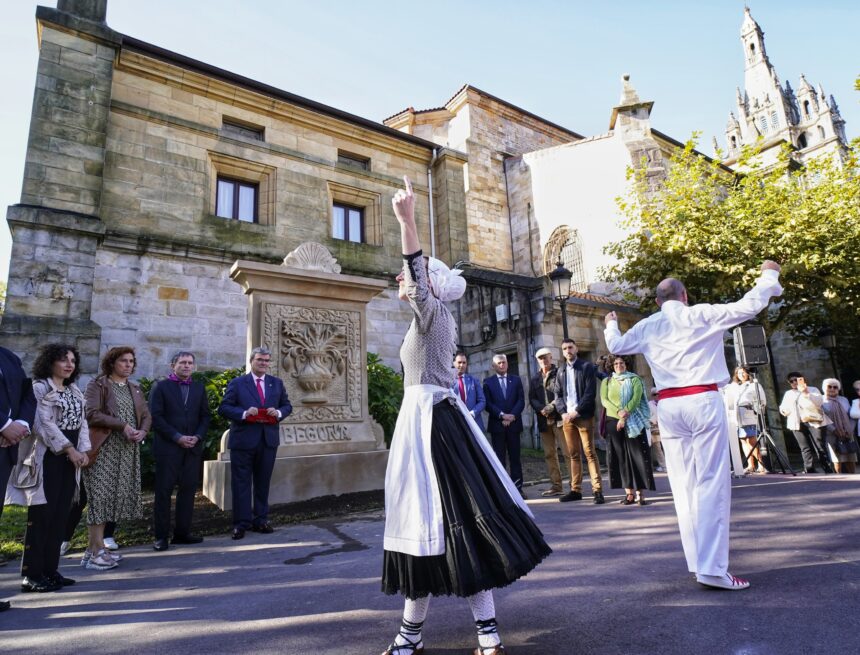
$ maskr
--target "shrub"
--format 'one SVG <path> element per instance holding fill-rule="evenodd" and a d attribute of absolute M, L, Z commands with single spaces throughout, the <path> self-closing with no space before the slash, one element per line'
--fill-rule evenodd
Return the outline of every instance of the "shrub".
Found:
<path fill-rule="evenodd" d="M 381 359 L 376 353 L 367 352 L 367 368 L 369 411 L 372 417 L 383 427 L 386 444 L 390 445 L 395 425 L 403 397 L 403 380 L 402 376 L 383 363 Z"/>

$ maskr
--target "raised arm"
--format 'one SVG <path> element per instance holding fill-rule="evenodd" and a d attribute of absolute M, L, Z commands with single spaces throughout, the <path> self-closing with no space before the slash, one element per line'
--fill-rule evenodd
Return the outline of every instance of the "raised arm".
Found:
<path fill-rule="evenodd" d="M 392 200 L 393 209 L 401 229 L 401 236 L 402 252 L 403 256 L 413 254 L 421 249 L 414 217 L 414 197 L 413 188 L 408 176 L 403 176 L 405 188 L 397 191 Z"/>

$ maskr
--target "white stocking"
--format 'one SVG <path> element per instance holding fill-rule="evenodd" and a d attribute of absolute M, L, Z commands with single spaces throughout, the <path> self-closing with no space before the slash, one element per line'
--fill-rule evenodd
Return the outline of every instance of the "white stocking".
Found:
<path fill-rule="evenodd" d="M 478 634 L 479 646 L 482 653 L 485 651 L 490 652 L 493 648 L 501 643 L 497 628 L 493 595 L 491 591 L 483 591 L 467 598 L 474 618 Z"/>
<path fill-rule="evenodd" d="M 414 651 L 414 649 L 422 643 L 422 630 L 429 606 L 429 596 L 416 599 L 406 599 L 401 627 L 399 632 L 389 649 L 393 655 L 405 655 Z"/>

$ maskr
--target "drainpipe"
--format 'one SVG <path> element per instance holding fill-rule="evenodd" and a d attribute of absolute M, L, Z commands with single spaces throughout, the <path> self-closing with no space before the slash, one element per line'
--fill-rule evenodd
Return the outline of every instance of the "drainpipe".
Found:
<path fill-rule="evenodd" d="M 432 168 L 437 158 L 437 149 L 434 147 L 431 161 L 427 170 L 428 185 L 429 193 L 429 211 L 430 221 L 429 225 L 430 229 L 430 253 L 433 258 L 436 254 L 435 239 L 435 221 L 433 199 L 433 183 Z"/>

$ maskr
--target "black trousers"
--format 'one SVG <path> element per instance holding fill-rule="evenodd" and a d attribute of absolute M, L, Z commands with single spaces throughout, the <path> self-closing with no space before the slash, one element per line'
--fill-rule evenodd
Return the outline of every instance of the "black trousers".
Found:
<path fill-rule="evenodd" d="M 174 488 L 178 487 L 176 499 L 174 537 L 184 537 L 190 534 L 192 515 L 202 455 L 202 450 L 184 448 L 174 443 L 161 440 L 155 449 L 155 486 L 153 520 L 153 527 L 156 540 L 169 538 L 170 529 L 171 496 Z"/>
<path fill-rule="evenodd" d="M 520 432 L 510 428 L 503 428 L 502 432 L 494 433 L 490 433 L 493 448 L 503 467 L 507 466 L 508 457 L 510 460 L 510 465 L 509 469 L 511 478 L 518 489 L 522 489 L 523 479 L 520 450 Z"/>
<path fill-rule="evenodd" d="M 75 468 L 64 453 L 57 455 L 48 451 L 44 454 L 43 465 L 43 489 L 47 503 L 28 507 L 27 521 L 21 569 L 21 575 L 36 580 L 57 573 L 60 555 L 59 551 L 75 488 Z M 63 430 L 64 434 L 73 444 L 77 446 L 78 431 Z"/>
<path fill-rule="evenodd" d="M 792 431 L 795 438 L 801 450 L 805 470 L 810 471 L 815 469 L 815 465 L 818 458 L 816 450 L 813 446 L 817 446 L 818 453 L 821 457 L 826 458 L 827 454 L 826 448 L 824 442 L 824 430 L 810 425 L 806 423 L 801 423 L 801 429 Z"/>
<path fill-rule="evenodd" d="M 231 481 L 233 526 L 247 529 L 267 522 L 269 505 L 268 500 L 270 484 L 276 456 L 277 448 L 267 446 L 263 437 L 261 436 L 256 448 L 247 450 L 231 449 Z"/>
<path fill-rule="evenodd" d="M 78 502 L 72 504 L 67 521 L 64 528 L 63 541 L 71 541 L 75 531 L 82 517 L 84 509 L 87 504 L 87 495 L 85 489 L 85 485 L 81 484 Z M 104 538 L 113 538 L 116 527 L 116 522 L 106 522 L 104 532 Z"/>

